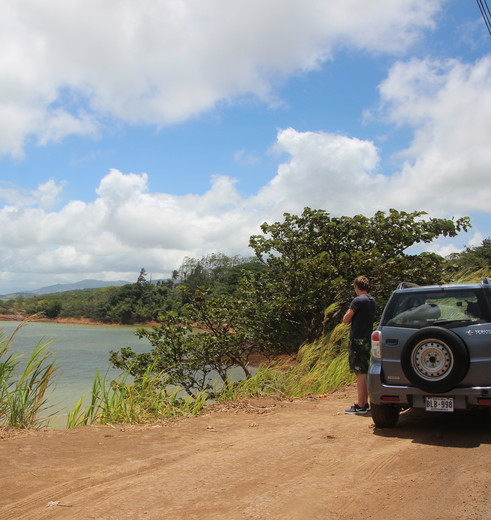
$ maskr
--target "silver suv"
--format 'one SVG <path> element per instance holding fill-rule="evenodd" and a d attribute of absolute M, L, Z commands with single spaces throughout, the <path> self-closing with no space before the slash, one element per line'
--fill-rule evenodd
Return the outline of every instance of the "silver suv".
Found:
<path fill-rule="evenodd" d="M 427 286 L 418 286 L 406 283 L 402 284 L 394 291 L 385 308 L 378 328 L 372 335 L 372 354 L 368 377 L 368 385 L 372 418 L 377 428 L 394 427 L 397 423 L 400 411 L 409 408 L 422 408 L 429 412 L 445 412 L 476 407 L 488 407 L 491 411 L 491 281 L 485 277 L 480 284 L 470 284 Z"/>

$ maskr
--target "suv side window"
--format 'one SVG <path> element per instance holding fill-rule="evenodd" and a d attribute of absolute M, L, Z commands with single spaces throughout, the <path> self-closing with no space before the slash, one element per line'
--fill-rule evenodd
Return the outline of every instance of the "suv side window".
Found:
<path fill-rule="evenodd" d="M 463 321 L 470 322 L 478 322 L 483 316 L 482 307 L 475 291 L 471 290 L 458 290 L 454 291 L 402 292 L 397 295 L 396 300 L 389 313 L 385 318 L 385 325 L 413 328 L 420 328 L 439 323 L 459 322 Z"/>

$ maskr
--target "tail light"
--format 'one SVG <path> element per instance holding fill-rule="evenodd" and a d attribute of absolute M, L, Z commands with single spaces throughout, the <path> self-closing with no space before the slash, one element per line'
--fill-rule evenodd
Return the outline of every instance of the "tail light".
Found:
<path fill-rule="evenodd" d="M 371 349 L 372 357 L 375 358 L 380 359 L 381 357 L 381 350 L 380 346 L 381 340 L 381 333 L 378 329 L 372 333 L 371 340 Z"/>

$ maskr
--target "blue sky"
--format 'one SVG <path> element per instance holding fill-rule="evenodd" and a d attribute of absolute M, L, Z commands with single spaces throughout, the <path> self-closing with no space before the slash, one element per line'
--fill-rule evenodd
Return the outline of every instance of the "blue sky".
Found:
<path fill-rule="evenodd" d="M 0 257 L 0 294 L 89 278 L 135 281 L 142 266 L 155 278 L 166 277 L 188 256 L 199 257 L 210 252 L 249 255 L 248 240 L 262 222 L 281 220 L 283 212 L 300 213 L 305 206 L 323 209 L 334 215 L 372 214 L 379 209 L 423 210 L 435 217 L 471 216 L 472 230 L 454 239 L 437 241 L 427 248 L 445 255 L 491 236 L 491 145 L 491 39 L 476 2 L 457 0 L 345 0 L 247 0 L 143 0 L 134 4 L 111 0 L 64 1 L 0 0 L 3 14 L 0 23 Z"/>

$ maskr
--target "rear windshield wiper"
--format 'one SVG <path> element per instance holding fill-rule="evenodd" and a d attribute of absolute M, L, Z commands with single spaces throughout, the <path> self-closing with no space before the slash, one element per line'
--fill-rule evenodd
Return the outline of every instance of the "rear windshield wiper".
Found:
<path fill-rule="evenodd" d="M 436 324 L 440 325 L 443 324 L 460 323 L 464 323 L 475 322 L 479 321 L 478 319 L 466 318 L 461 318 L 459 319 L 438 319 L 432 322 L 432 324 Z"/>

